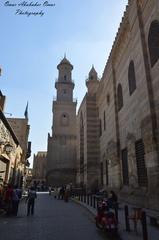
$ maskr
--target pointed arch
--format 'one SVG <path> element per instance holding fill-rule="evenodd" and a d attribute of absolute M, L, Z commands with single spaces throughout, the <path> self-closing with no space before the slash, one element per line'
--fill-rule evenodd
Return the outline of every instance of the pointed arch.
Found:
<path fill-rule="evenodd" d="M 148 44 L 150 59 L 151 67 L 153 67 L 158 60 L 159 58 L 159 22 L 156 20 L 152 21 L 152 22 L 150 26 L 148 38 Z"/>
<path fill-rule="evenodd" d="M 135 91 L 136 87 L 136 82 L 135 69 L 133 60 L 131 60 L 129 65 L 128 74 L 128 78 L 129 92 L 130 95 Z"/>

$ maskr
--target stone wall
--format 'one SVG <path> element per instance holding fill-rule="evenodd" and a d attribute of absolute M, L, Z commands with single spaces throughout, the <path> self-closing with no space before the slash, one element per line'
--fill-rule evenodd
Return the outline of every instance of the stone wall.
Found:
<path fill-rule="evenodd" d="M 104 110 L 107 116 L 106 121 L 107 127 L 102 133 L 100 140 L 100 161 L 103 161 L 104 173 L 104 186 L 116 189 L 120 190 L 121 197 L 127 197 L 135 203 L 142 204 L 142 197 L 147 195 L 147 201 L 145 201 L 145 206 L 152 207 L 152 201 L 157 207 L 153 192 L 159 185 L 159 171 L 158 144 L 159 132 L 158 128 L 159 110 L 159 92 L 158 69 L 159 60 L 152 69 L 150 65 L 148 42 L 148 36 L 151 23 L 154 20 L 159 20 L 158 16 L 159 8 L 158 2 L 147 0 L 139 1 L 135 1 L 129 1 L 129 5 L 126 9 L 111 51 L 110 56 L 106 65 L 99 88 L 97 93 L 99 113 L 99 118 L 102 122 L 103 127 L 103 116 Z M 133 61 L 136 81 L 136 89 L 130 94 L 129 85 L 129 68 L 131 61 Z M 118 85 L 122 85 L 123 105 L 119 111 L 118 107 L 119 101 L 118 94 Z M 105 162 L 108 158 L 108 173 L 109 177 L 107 186 L 106 185 Z M 108 108 L 107 99 L 108 91 L 110 95 L 110 103 L 112 109 Z M 125 174 L 127 164 L 127 175 L 128 181 L 123 179 L 123 174 Z M 127 153 L 127 160 L 122 158 L 124 149 Z M 139 176 L 141 172 L 146 175 L 144 180 Z M 144 151 L 143 155 L 137 150 Z M 143 159 L 137 160 L 138 156 Z M 128 163 L 125 165 L 125 160 Z"/>

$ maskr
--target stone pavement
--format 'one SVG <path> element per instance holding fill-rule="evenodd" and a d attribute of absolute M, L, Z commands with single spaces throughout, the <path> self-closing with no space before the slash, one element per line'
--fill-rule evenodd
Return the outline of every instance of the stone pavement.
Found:
<path fill-rule="evenodd" d="M 0 240 L 4 239 L 5 240 L 82 240 L 102 240 L 106 238 L 102 233 L 96 229 L 92 216 L 86 209 L 78 205 L 71 201 L 67 203 L 62 200 L 58 200 L 51 196 L 47 193 L 39 193 L 36 200 L 35 209 L 35 215 L 27 217 L 26 214 L 26 205 L 24 200 L 20 204 L 20 208 L 17 217 L 0 217 Z"/>
<path fill-rule="evenodd" d="M 142 227 L 140 221 L 138 224 L 137 229 L 137 233 L 133 231 L 134 227 L 132 220 L 128 221 L 130 222 L 130 227 L 131 231 L 129 232 L 126 231 L 125 222 L 124 208 L 124 204 L 120 204 L 120 207 L 118 211 L 118 215 L 119 223 L 118 227 L 119 231 L 119 236 L 120 236 L 122 240 L 144 240 L 142 236 Z M 148 224 L 148 239 L 145 240 L 158 240 L 159 240 L 159 228 L 151 226 L 152 225 Z M 73 202 L 74 201 L 82 206 L 86 208 L 95 216 L 97 211 L 96 210 L 96 209 L 90 206 L 85 203 L 78 200 L 78 198 L 73 198 Z M 150 219 L 147 219 L 147 223 L 148 221 Z M 130 204 L 129 207 L 130 208 L 131 208 Z"/>

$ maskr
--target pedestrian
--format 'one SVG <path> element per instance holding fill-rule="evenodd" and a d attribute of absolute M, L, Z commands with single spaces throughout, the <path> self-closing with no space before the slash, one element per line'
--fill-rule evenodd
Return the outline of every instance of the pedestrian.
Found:
<path fill-rule="evenodd" d="M 52 188 L 51 186 L 48 187 L 49 193 L 50 197 L 51 196 L 51 192 Z"/>
<path fill-rule="evenodd" d="M 12 214 L 15 216 L 17 216 L 19 204 L 21 196 L 20 193 L 20 188 L 19 190 L 17 186 L 14 186 L 12 196 Z"/>
<path fill-rule="evenodd" d="M 64 198 L 65 202 L 68 202 L 70 195 L 70 185 L 69 184 L 65 187 Z"/>
<path fill-rule="evenodd" d="M 9 216 L 12 212 L 12 200 L 13 192 L 13 188 L 12 184 L 8 184 L 8 185 L 4 194 L 4 201 L 7 215 Z"/>
<path fill-rule="evenodd" d="M 54 198 L 58 198 L 58 187 L 55 187 L 54 190 Z"/>
<path fill-rule="evenodd" d="M 118 202 L 118 198 L 114 191 L 110 191 L 110 197 L 108 199 L 108 206 L 111 208 L 117 208 Z"/>
<path fill-rule="evenodd" d="M 30 213 L 32 214 L 30 215 L 34 215 L 34 212 L 35 200 L 37 197 L 37 195 L 34 187 L 31 187 L 28 192 L 28 195 L 26 200 L 27 204 L 27 217 L 28 215 L 29 217 Z"/>
<path fill-rule="evenodd" d="M 62 199 L 62 201 L 64 197 L 65 187 L 63 185 L 59 190 L 59 195 L 58 199 Z"/>
<path fill-rule="evenodd" d="M 2 209 L 3 205 L 3 186 L 4 185 L 0 184 L 0 211 Z"/>

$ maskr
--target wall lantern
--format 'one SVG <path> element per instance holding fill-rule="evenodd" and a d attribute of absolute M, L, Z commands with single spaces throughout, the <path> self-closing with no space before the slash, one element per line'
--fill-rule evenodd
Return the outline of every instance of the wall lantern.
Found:
<path fill-rule="evenodd" d="M 4 150 L 7 154 L 10 154 L 13 150 L 13 146 L 11 144 L 7 143 L 6 145 L 5 143 Z"/>

